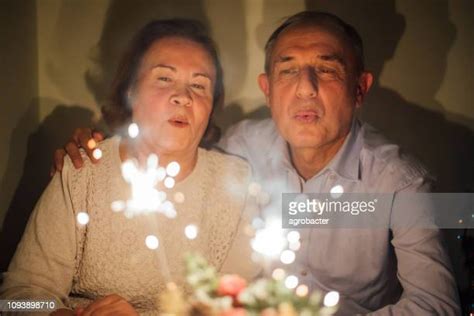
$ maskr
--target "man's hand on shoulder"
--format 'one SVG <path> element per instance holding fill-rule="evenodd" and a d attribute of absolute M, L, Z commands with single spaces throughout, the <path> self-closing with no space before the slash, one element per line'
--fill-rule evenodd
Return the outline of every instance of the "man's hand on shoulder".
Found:
<path fill-rule="evenodd" d="M 55 150 L 54 155 L 53 165 L 51 169 L 50 176 L 53 176 L 56 171 L 61 172 L 64 164 L 64 159 L 66 155 L 69 155 L 75 168 L 77 169 L 81 168 L 83 164 L 83 160 L 80 152 L 80 148 L 84 149 L 91 162 L 96 163 L 98 160 L 93 157 L 93 152 L 97 145 L 97 143 L 103 140 L 104 136 L 102 132 L 94 130 L 90 128 L 76 128 L 69 142 L 62 148 Z"/>

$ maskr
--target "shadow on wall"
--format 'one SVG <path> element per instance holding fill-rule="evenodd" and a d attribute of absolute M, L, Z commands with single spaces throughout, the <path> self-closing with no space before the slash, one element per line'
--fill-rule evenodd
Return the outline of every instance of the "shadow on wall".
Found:
<path fill-rule="evenodd" d="M 69 138 L 76 126 L 90 126 L 93 116 L 93 112 L 78 106 L 67 106 L 58 104 L 53 111 L 28 138 L 27 152 L 23 168 L 23 173 L 6 214 L 0 238 L 0 271 L 6 271 L 10 260 L 13 255 L 20 240 L 29 217 L 37 201 L 50 179 L 49 172 L 52 162 L 52 155 L 55 149 L 62 146 Z M 12 133 L 10 145 L 10 156 L 8 160 L 7 171 L 3 178 L 0 189 L 4 191 L 8 179 L 15 176 L 9 173 L 17 163 L 15 152 L 16 143 L 24 138 L 21 135 L 23 130 L 28 128 L 32 116 L 37 115 L 39 111 L 39 100 L 34 100 Z"/>
<path fill-rule="evenodd" d="M 356 6 L 352 1 L 316 1 L 306 0 L 306 7 L 310 10 L 320 10 L 334 13 L 355 27 L 363 38 L 365 50 L 366 68 L 372 71 L 375 77 L 374 85 L 366 100 L 361 113 L 362 119 L 381 130 L 388 138 L 401 145 L 402 149 L 416 156 L 437 177 L 436 192 L 474 192 L 474 132 L 465 126 L 449 121 L 446 116 L 451 114 L 445 111 L 446 107 L 434 98 L 443 80 L 446 70 L 448 53 L 456 35 L 456 30 L 449 18 L 448 1 L 437 1 L 435 6 L 431 1 L 428 5 L 412 4 L 419 9 L 420 17 L 425 23 L 424 28 L 426 35 L 421 45 L 413 49 L 413 58 L 404 62 L 407 68 L 400 69 L 399 75 L 419 82 L 420 94 L 434 110 L 429 110 L 423 106 L 404 99 L 399 92 L 380 84 L 379 79 L 386 62 L 392 58 L 406 27 L 405 18 L 395 10 L 395 0 L 385 1 L 358 1 Z M 456 230 L 445 230 L 446 240 L 455 271 L 457 281 L 463 295 L 467 295 L 469 286 L 465 256 L 457 235 L 463 233 Z M 458 117 L 458 121 L 466 122 L 468 126 L 474 126 L 474 122 L 465 117 Z"/>

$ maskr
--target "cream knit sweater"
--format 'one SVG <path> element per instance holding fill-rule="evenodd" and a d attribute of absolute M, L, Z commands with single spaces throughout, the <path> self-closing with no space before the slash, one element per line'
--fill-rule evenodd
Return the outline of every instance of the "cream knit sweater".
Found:
<path fill-rule="evenodd" d="M 72 307 L 86 305 L 96 298 L 115 293 L 124 297 L 143 315 L 156 313 L 156 297 L 169 280 L 182 284 L 184 280 L 183 254 L 190 251 L 200 253 L 219 269 L 241 273 L 248 277 L 257 270 L 251 265 L 249 240 L 243 233 L 247 194 L 247 189 L 250 179 L 250 168 L 243 160 L 216 152 L 199 149 L 197 165 L 189 176 L 166 192 L 170 201 L 177 192 L 183 193 L 185 198 L 183 203 L 174 203 L 178 216 L 174 219 L 169 219 L 160 214 L 142 215 L 129 219 L 121 212 L 113 212 L 110 206 L 113 201 L 129 199 L 131 189 L 121 176 L 118 136 L 100 143 L 104 156 L 98 164 L 92 164 L 86 158 L 84 167 L 76 171 L 67 158 L 62 174 L 56 174 L 35 207 L 8 271 L 5 275 L 0 294 L 3 299 L 36 298 L 55 298 L 59 306 Z M 189 241 L 184 234 L 184 229 L 189 223 L 199 226 L 198 238 Z M 151 250 L 145 246 L 146 235 L 156 235 L 159 240 L 159 249 Z M 87 212 L 90 218 L 86 226 L 77 223 L 76 218 L 78 212 Z"/>

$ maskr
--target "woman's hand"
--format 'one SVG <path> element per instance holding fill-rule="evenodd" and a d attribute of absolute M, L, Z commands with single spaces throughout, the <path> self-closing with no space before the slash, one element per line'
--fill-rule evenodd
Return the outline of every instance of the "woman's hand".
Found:
<path fill-rule="evenodd" d="M 138 314 L 135 310 L 130 303 L 120 296 L 116 294 L 112 294 L 97 300 L 90 304 L 84 309 L 80 308 L 76 309 L 76 315 L 81 316 L 99 316 L 106 315 L 129 316 L 138 316 Z"/>
<path fill-rule="evenodd" d="M 86 153 L 93 163 L 94 162 L 98 161 L 94 158 L 92 153 L 97 143 L 103 140 L 104 136 L 102 132 L 93 130 L 89 128 L 76 128 L 72 136 L 72 137 L 64 147 L 56 150 L 54 153 L 54 158 L 53 165 L 51 169 L 51 176 L 53 176 L 56 171 L 62 171 L 63 163 L 65 156 L 69 155 L 73 163 L 74 167 L 78 169 L 82 167 L 83 161 L 80 152 L 79 148 L 84 148 Z"/>
<path fill-rule="evenodd" d="M 56 310 L 49 315 L 54 316 L 75 316 L 76 314 L 75 312 L 69 309 L 65 309 L 61 308 Z"/>

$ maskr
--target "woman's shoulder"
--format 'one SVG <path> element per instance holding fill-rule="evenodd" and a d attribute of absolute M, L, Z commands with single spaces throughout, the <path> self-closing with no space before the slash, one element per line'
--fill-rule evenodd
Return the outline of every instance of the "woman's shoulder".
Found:
<path fill-rule="evenodd" d="M 248 182 L 251 177 L 251 168 L 248 162 L 240 157 L 224 153 L 217 150 L 210 150 L 200 149 L 199 154 L 204 157 L 215 174 L 217 176 L 227 177 L 231 177 L 238 181 Z"/>
<path fill-rule="evenodd" d="M 87 155 L 84 149 L 80 147 L 80 152 L 83 163 L 80 168 L 75 168 L 70 156 L 66 156 L 64 160 L 64 166 L 60 176 L 65 183 L 70 183 L 72 182 L 77 184 L 91 179 L 92 176 L 104 177 L 111 174 L 112 169 L 116 167 L 117 161 L 119 161 L 118 151 L 119 139 L 118 137 L 112 137 L 98 143 L 96 148 L 98 157 L 100 157 L 97 162 L 93 163 Z"/>

